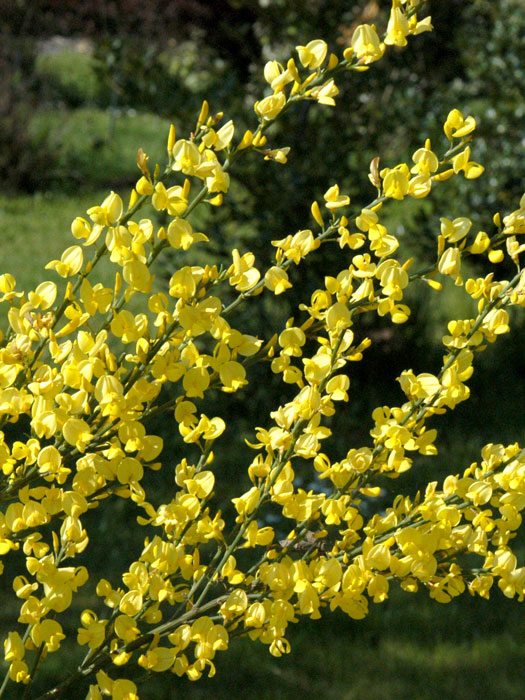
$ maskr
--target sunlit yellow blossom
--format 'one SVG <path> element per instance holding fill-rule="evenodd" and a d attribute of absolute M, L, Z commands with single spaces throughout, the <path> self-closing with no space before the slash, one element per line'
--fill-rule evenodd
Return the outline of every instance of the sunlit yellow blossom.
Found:
<path fill-rule="evenodd" d="M 9 669 L 9 678 L 13 681 L 17 683 L 21 683 L 28 684 L 31 679 L 28 666 L 24 661 L 19 660 L 15 660 L 10 663 Z"/>
<path fill-rule="evenodd" d="M 55 301 L 57 294 L 57 288 L 55 284 L 51 282 L 43 282 L 36 288 L 34 292 L 29 292 L 28 297 L 30 304 L 35 308 L 47 309 L 51 307 Z"/>
<path fill-rule="evenodd" d="M 519 208 L 507 216 L 503 218 L 504 233 L 513 234 L 525 233 L 525 194 L 521 197 Z"/>
<path fill-rule="evenodd" d="M 350 199 L 348 196 L 340 194 L 339 186 L 335 184 L 325 192 L 324 197 L 325 201 L 325 205 L 327 208 L 332 210 L 340 207 L 348 205 L 350 203 Z"/>
<path fill-rule="evenodd" d="M 476 129 L 476 120 L 471 116 L 464 118 L 462 114 L 459 110 L 455 109 L 448 114 L 444 127 L 444 132 L 449 139 L 464 137 Z"/>
<path fill-rule="evenodd" d="M 117 223 L 122 216 L 123 208 L 122 198 L 118 195 L 112 192 L 104 200 L 101 205 L 88 209 L 87 213 L 91 219 L 96 225 L 103 226 L 111 226 Z M 93 242 L 89 238 L 88 238 L 89 242 Z"/>
<path fill-rule="evenodd" d="M 188 370 L 184 375 L 183 382 L 184 389 L 188 397 L 198 397 L 202 398 L 206 389 L 208 388 L 210 380 L 207 370 L 203 367 L 195 367 Z"/>
<path fill-rule="evenodd" d="M 441 218 L 441 234 L 449 243 L 457 243 L 465 237 L 471 229 L 472 223 L 467 217 L 460 217 L 451 221 L 445 218 Z"/>
<path fill-rule="evenodd" d="M 155 189 L 152 198 L 152 203 L 156 210 L 166 210 L 172 216 L 179 216 L 185 212 L 188 204 L 187 196 L 183 187 L 179 186 L 173 186 L 167 189 L 161 181 L 155 185 Z"/>
<path fill-rule="evenodd" d="M 392 169 L 383 169 L 380 174 L 383 179 L 383 190 L 386 197 L 401 200 L 409 193 L 409 170 L 407 165 L 403 163 Z"/>
<path fill-rule="evenodd" d="M 322 85 L 314 87 L 310 91 L 310 96 L 322 105 L 335 106 L 335 102 L 334 97 L 339 94 L 339 90 L 336 85 L 333 79 L 330 79 Z"/>
<path fill-rule="evenodd" d="M 0 298 L 0 302 L 4 301 L 8 301 L 18 297 L 22 296 L 22 292 L 16 293 L 14 290 L 16 286 L 16 281 L 14 277 L 10 273 L 0 274 L 0 292 L 2 295 Z"/>
<path fill-rule="evenodd" d="M 293 285 L 289 281 L 286 271 L 276 266 L 272 266 L 266 273 L 264 278 L 265 286 L 276 295 L 278 295 L 284 292 Z"/>
<path fill-rule="evenodd" d="M 187 220 L 180 218 L 175 218 L 170 224 L 168 228 L 167 235 L 168 240 L 171 246 L 176 249 L 188 250 L 194 243 L 201 241 L 209 241 L 208 237 L 202 233 L 194 233 L 191 225 Z"/>
<path fill-rule="evenodd" d="M 286 97 L 284 93 L 281 92 L 267 97 L 260 101 L 256 102 L 254 107 L 256 114 L 265 120 L 271 120 L 275 119 L 285 106 L 286 102 Z"/>
<path fill-rule="evenodd" d="M 215 163 L 213 168 L 206 177 L 206 185 L 210 193 L 218 192 L 222 192 L 226 193 L 228 191 L 230 183 L 230 176 L 222 167 L 219 163 Z"/>
<path fill-rule="evenodd" d="M 151 195 L 154 190 L 153 186 L 150 180 L 144 176 L 137 181 L 135 188 L 139 195 Z"/>
<path fill-rule="evenodd" d="M 399 2 L 394 2 L 391 11 L 387 29 L 387 33 L 384 40 L 386 45 L 406 46 L 407 42 L 406 38 L 409 32 L 409 25 L 408 20 L 403 10 L 399 6 Z"/>
<path fill-rule="evenodd" d="M 71 418 L 66 421 L 63 427 L 63 434 L 66 441 L 70 444 L 75 446 L 83 453 L 93 437 L 87 422 L 81 419 Z"/>
<path fill-rule="evenodd" d="M 339 401 L 348 401 L 348 396 L 347 392 L 350 385 L 350 379 L 345 375 L 338 375 L 331 378 L 326 385 L 326 390 L 332 400 Z"/>
<path fill-rule="evenodd" d="M 278 342 L 283 349 L 284 354 L 297 357 L 302 354 L 301 347 L 306 343 L 306 337 L 302 329 L 293 327 L 290 327 L 283 331 L 279 336 Z"/>
<path fill-rule="evenodd" d="M 190 267 L 183 267 L 173 274 L 169 283 L 169 295 L 186 300 L 190 298 L 195 294 L 197 286 L 194 276 Z"/>
<path fill-rule="evenodd" d="M 222 150 L 230 146 L 234 133 L 234 125 L 232 120 L 230 120 L 225 124 L 216 133 L 212 128 L 203 136 L 203 142 L 207 148 L 212 148 L 216 151 Z"/>
<path fill-rule="evenodd" d="M 20 636 L 17 632 L 8 632 L 8 638 L 4 640 L 4 659 L 10 662 L 14 660 L 22 660 L 25 655 L 25 650 L 24 645 Z"/>
<path fill-rule="evenodd" d="M 152 290 L 153 278 L 146 264 L 138 260 L 131 260 L 123 265 L 123 277 L 126 282 L 133 290 L 148 293 Z"/>
<path fill-rule="evenodd" d="M 59 649 L 61 640 L 65 638 L 61 626 L 56 620 L 46 619 L 32 627 L 31 634 L 31 638 L 36 646 L 45 645 L 46 650 L 50 652 L 56 651 Z"/>
<path fill-rule="evenodd" d="M 452 160 L 454 172 L 458 173 L 462 171 L 467 179 L 475 179 L 481 176 L 484 171 L 484 166 L 469 160 L 470 154 L 470 148 L 468 145 L 464 151 L 455 156 Z"/>
<path fill-rule="evenodd" d="M 409 188 L 408 193 L 413 197 L 417 199 L 426 197 L 430 193 L 432 185 L 432 179 L 427 175 L 417 175 L 409 180 Z"/>
<path fill-rule="evenodd" d="M 448 247 L 439 260 L 438 268 L 441 274 L 448 275 L 455 277 L 459 275 L 461 268 L 461 254 L 458 248 L 454 247 Z"/>
<path fill-rule="evenodd" d="M 309 68 L 311 70 L 316 70 L 324 62 L 327 52 L 327 43 L 321 40 L 313 40 L 305 46 L 297 46 L 296 49 L 298 53 L 300 62 L 305 68 Z"/>
<path fill-rule="evenodd" d="M 264 152 L 264 160 L 272 160 L 281 164 L 285 164 L 287 161 L 287 157 L 290 151 L 290 147 L 283 147 L 285 148 L 273 149 L 266 149 Z"/>
<path fill-rule="evenodd" d="M 433 173 L 438 170 L 439 164 L 438 158 L 434 152 L 430 148 L 430 142 L 428 139 L 424 148 L 420 148 L 413 154 L 412 159 L 415 164 L 411 169 L 410 172 L 417 175 L 428 175 Z"/>
<path fill-rule="evenodd" d="M 65 278 L 73 276 L 79 272 L 83 264 L 83 250 L 78 246 L 73 246 L 66 249 L 63 253 L 60 260 L 53 260 L 46 265 L 46 269 L 54 269 L 60 276 Z"/>
<path fill-rule="evenodd" d="M 80 645 L 88 644 L 90 649 L 97 649 L 102 643 L 105 636 L 105 629 L 107 622 L 106 620 L 98 620 L 97 615 L 90 610 L 84 610 L 81 616 L 81 620 L 83 627 L 78 629 L 77 640 Z"/>
<path fill-rule="evenodd" d="M 434 28 L 430 16 L 426 17 L 419 21 L 418 22 L 417 15 L 414 14 L 409 20 L 409 33 L 412 35 L 416 35 L 428 31 L 432 31 Z"/>
<path fill-rule="evenodd" d="M 284 68 L 279 62 L 275 60 L 271 60 L 266 63 L 263 70 L 265 80 L 271 85 L 273 81 L 279 78 L 280 75 L 284 72 Z"/>
<path fill-rule="evenodd" d="M 233 273 L 230 277 L 230 284 L 235 287 L 238 291 L 246 291 L 256 285 L 260 278 L 260 272 L 254 267 L 255 257 L 252 253 L 246 253 L 241 257 L 237 249 L 232 250 L 233 264 L 230 270 Z"/>
<path fill-rule="evenodd" d="M 378 60 L 383 56 L 385 49 L 385 45 L 380 40 L 375 28 L 372 25 L 364 24 L 358 26 L 354 31 L 351 42 L 351 45 L 357 57 L 363 64 L 368 64 Z"/>
<path fill-rule="evenodd" d="M 173 160 L 172 165 L 173 170 L 177 171 L 181 171 L 185 174 L 190 175 L 196 174 L 197 169 L 201 162 L 201 154 L 197 146 L 193 143 L 187 140 L 181 139 L 174 144 L 172 155 Z"/>

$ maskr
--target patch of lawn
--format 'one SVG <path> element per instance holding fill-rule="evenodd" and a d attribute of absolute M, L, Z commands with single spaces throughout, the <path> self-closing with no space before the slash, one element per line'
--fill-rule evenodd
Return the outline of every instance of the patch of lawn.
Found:
<path fill-rule="evenodd" d="M 133 184 L 140 175 L 136 162 L 138 148 L 142 148 L 150 157 L 150 163 L 154 166 L 156 162 L 164 163 L 166 142 L 169 129 L 169 121 L 149 113 L 139 113 L 132 110 L 114 111 L 91 108 L 81 108 L 69 112 L 62 110 L 49 110 L 36 113 L 29 126 L 28 133 L 33 148 L 41 149 L 50 154 L 50 164 L 42 177 L 48 185 L 73 193 L 78 187 L 91 189 L 122 184 Z"/>
<path fill-rule="evenodd" d="M 79 242 L 73 238 L 70 228 L 72 220 L 77 216 L 86 216 L 86 209 L 99 203 L 108 195 L 107 190 L 93 193 L 82 193 L 72 197 L 57 193 L 38 193 L 34 195 L 0 196 L 0 274 L 8 272 L 14 275 L 19 291 L 32 289 L 45 279 L 51 279 L 56 282 L 58 277 L 54 272 L 44 270 L 46 263 L 53 259 L 59 258 L 64 249 Z"/>

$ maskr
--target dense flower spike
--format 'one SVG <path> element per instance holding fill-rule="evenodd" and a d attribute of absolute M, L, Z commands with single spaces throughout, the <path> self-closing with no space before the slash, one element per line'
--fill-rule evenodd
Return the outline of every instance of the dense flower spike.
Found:
<path fill-rule="evenodd" d="M 436 225 L 436 253 L 418 273 L 385 223 L 381 210 L 408 197 L 425 198 L 443 181 L 461 173 L 469 180 L 481 176 L 483 167 L 470 159 L 475 119 L 452 109 L 443 127 L 450 146 L 444 154 L 427 139 L 408 161 L 381 168 L 374 158 L 369 177 L 377 193 L 367 205 L 351 208 L 351 197 L 336 183 L 326 183 L 321 203 L 314 201 L 299 230 L 272 242 L 274 257 L 267 269 L 260 268 L 253 252 L 233 249 L 230 266 L 184 264 L 184 255 L 193 245 L 207 245 L 208 234 L 196 230 L 190 216 L 197 206 L 221 206 L 236 159 L 254 154 L 285 165 L 289 147 L 266 147 L 268 127 L 299 100 L 335 107 L 340 73 L 368 69 L 391 46 L 404 46 L 412 35 L 432 29 L 429 18 L 418 19 L 419 0 L 394 0 L 385 33 L 366 23 L 357 27 L 342 57 L 335 57 L 321 39 L 296 47 L 297 59 L 267 62 L 263 72 L 272 92 L 254 103 L 257 123 L 240 137 L 233 121 L 211 114 L 205 101 L 191 136 L 177 139 L 173 126 L 168 137 L 166 168 L 151 173 L 142 150 L 137 158 L 141 172 L 127 209 L 114 191 L 72 223 L 73 245 L 45 267 L 67 282 L 44 281 L 35 290 L 18 291 L 12 274 L 0 274 L 0 302 L 5 306 L 5 334 L 0 331 L 0 427 L 25 419 L 30 431 L 27 441 L 10 442 L 0 429 L 0 555 L 5 559 L 21 551 L 26 566 L 12 581 L 20 625 L 3 640 L 7 674 L 0 696 L 14 683 L 30 688 L 41 661 L 71 642 L 59 619 L 83 587 L 100 598 L 99 612 L 82 611 L 75 641 L 89 651 L 77 670 L 48 699 L 85 680 L 88 700 L 138 698 L 137 677 L 166 671 L 195 680 L 214 673 L 216 652 L 227 649 L 232 632 L 265 643 L 274 657 L 289 652 L 288 623 L 339 608 L 355 620 L 366 616 L 370 602 L 383 603 L 395 583 L 411 593 L 421 587 L 443 604 L 466 590 L 486 598 L 495 583 L 507 597 L 525 598 L 525 572 L 511 546 L 525 507 L 525 450 L 518 445 L 485 445 L 479 462 L 428 486 L 415 500 L 401 495 L 373 517 L 361 502 L 379 495 L 381 478 L 397 478 L 412 467 L 415 454 L 435 456 L 437 432 L 426 421 L 468 399 L 476 354 L 510 330 L 510 306 L 525 306 L 525 283 L 518 258 L 525 248 L 516 237 L 525 232 L 525 194 L 516 211 L 494 218 L 494 232 L 477 231 L 472 220 L 446 212 Z M 443 338 L 443 364 L 436 373 L 405 370 L 397 377 L 404 403 L 374 409 L 369 441 L 332 460 L 322 449 L 330 437 L 329 418 L 352 398 L 351 367 L 371 345 L 358 319 L 370 312 L 402 325 L 411 316 L 404 290 L 423 281 L 439 292 L 439 277 L 451 277 L 478 305 L 472 318 L 450 320 Z M 246 468 L 249 482 L 231 497 L 232 513 L 222 514 L 215 500 L 214 450 L 224 449 L 225 418 L 204 413 L 209 392 L 235 393 L 251 382 L 250 366 L 263 360 L 284 383 L 288 400 L 262 419 L 249 443 L 255 454 Z M 92 543 L 85 516 L 91 509 L 110 508 L 117 497 L 133 500 L 145 533 L 143 550 L 122 575 L 120 585 L 100 578 L 73 560 Z M 231 311 L 260 295 L 284 295 L 293 284 L 290 269 L 333 242 L 346 253 L 284 327 L 262 328 L 260 338 L 234 327 Z M 172 466 L 160 436 L 150 433 L 151 417 L 163 413 L 174 423 L 185 456 Z M 143 479 L 148 470 L 174 469 L 175 486 L 162 503 L 151 503 Z M 484 277 L 464 279 L 467 256 L 486 256 L 489 265 L 505 259 L 517 269 L 511 280 L 500 279 L 497 267 Z M 179 265 L 166 282 L 155 275 L 155 262 L 167 248 L 177 251 Z M 114 267 L 114 285 L 105 288 L 96 276 L 98 263 L 105 256 Z M 164 226 L 136 215 L 147 202 L 163 215 Z M 287 536 L 280 540 L 274 528 L 276 513 Z"/>

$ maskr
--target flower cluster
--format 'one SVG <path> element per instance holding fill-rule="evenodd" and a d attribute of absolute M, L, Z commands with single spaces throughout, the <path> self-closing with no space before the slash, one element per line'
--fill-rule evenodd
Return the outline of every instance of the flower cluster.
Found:
<path fill-rule="evenodd" d="M 236 139 L 235 123 L 211 112 L 205 101 L 191 136 L 178 139 L 173 126 L 168 136 L 166 168 L 149 169 L 147 155 L 139 151 L 140 176 L 126 206 L 115 191 L 71 224 L 75 243 L 45 267 L 64 281 L 43 281 L 35 290 L 19 291 L 12 274 L 0 274 L 0 300 L 6 310 L 6 332 L 0 332 L 0 429 L 8 423 L 27 425 L 28 439 L 12 441 L 0 430 L 0 554 L 5 560 L 22 551 L 25 567 L 12 581 L 20 625 L 3 642 L 8 675 L 0 693 L 12 682 L 30 687 L 42 661 L 69 642 L 60 619 L 79 591 L 91 589 L 94 608 L 81 612 L 76 641 L 87 648 L 85 659 L 59 690 L 86 681 L 87 700 L 138 698 L 136 675 L 166 671 L 195 680 L 214 673 L 215 652 L 227 649 L 232 632 L 265 643 L 274 657 L 290 651 L 286 627 L 305 615 L 317 619 L 325 609 L 340 609 L 354 619 L 364 618 L 370 602 L 383 603 L 395 582 L 408 592 L 424 587 L 438 602 L 446 602 L 466 590 L 487 598 L 495 581 L 507 597 L 525 598 L 525 567 L 520 567 L 511 543 L 525 507 L 525 451 L 517 445 L 485 445 L 480 462 L 429 486 L 415 501 L 400 494 L 389 507 L 370 517 L 362 503 L 379 495 L 382 477 L 397 478 L 412 467 L 414 455 L 435 456 L 437 431 L 427 421 L 467 400 L 476 354 L 510 330 L 510 307 L 525 307 L 525 281 L 519 265 L 519 235 L 525 232 L 525 194 L 516 212 L 494 218 L 493 232 L 476 231 L 471 219 L 442 217 L 436 233 L 435 256 L 419 271 L 386 225 L 382 210 L 408 197 L 423 198 L 450 177 L 478 178 L 484 168 L 470 159 L 475 119 L 453 109 L 444 122 L 447 151 L 434 150 L 428 139 L 408 161 L 380 169 L 374 158 L 369 178 L 377 193 L 366 205 L 355 207 L 337 183 L 328 183 L 322 200 L 312 202 L 310 225 L 273 242 L 272 264 L 261 270 L 252 251 L 233 250 L 229 266 L 180 264 L 167 281 L 156 276 L 156 260 L 173 249 L 181 262 L 191 246 L 208 243 L 208 235 L 195 229 L 191 214 L 198 207 L 222 205 L 236 161 L 253 153 L 280 164 L 286 163 L 289 147 L 268 147 L 266 133 L 273 122 L 303 99 L 334 107 L 340 73 L 367 70 L 391 45 L 404 46 L 408 37 L 431 29 L 430 18 L 418 19 L 419 0 L 394 0 L 383 39 L 372 25 L 359 25 L 340 59 L 319 39 L 297 47 L 297 60 L 269 61 L 263 72 L 272 92 L 255 103 L 256 126 Z M 402 325 L 411 315 L 405 296 L 407 287 L 427 284 L 438 294 L 448 276 L 475 301 L 473 318 L 450 320 L 443 340 L 443 364 L 437 373 L 405 371 L 398 377 L 404 403 L 374 409 L 369 440 L 334 461 L 322 449 L 331 436 L 330 419 L 351 396 L 351 363 L 359 362 L 372 343 L 358 320 L 366 312 Z M 210 392 L 236 393 L 250 382 L 250 366 L 263 361 L 282 380 L 288 400 L 274 410 L 249 443 L 255 454 L 247 469 L 248 486 L 231 497 L 231 513 L 221 513 L 215 500 L 214 449 L 221 449 L 225 418 L 203 412 Z M 91 543 L 84 516 L 91 510 L 110 507 L 118 497 L 134 501 L 145 535 L 143 551 L 116 583 L 101 579 L 74 561 Z M 233 311 L 242 304 L 256 304 L 260 294 L 282 295 L 292 286 L 293 270 L 326 245 L 341 249 L 340 264 L 280 328 L 261 329 L 261 338 L 235 327 Z M 185 456 L 171 465 L 160 436 L 150 433 L 151 418 L 162 414 L 175 424 Z M 153 503 L 144 485 L 147 470 L 175 469 L 174 489 L 161 504 Z M 494 266 L 505 260 L 517 270 L 512 279 L 501 279 L 496 268 L 481 279 L 466 278 L 462 262 L 472 255 Z M 98 262 L 105 257 L 114 267 L 114 283 L 107 288 L 97 279 Z M 163 225 L 137 215 L 147 203 L 162 214 Z"/>

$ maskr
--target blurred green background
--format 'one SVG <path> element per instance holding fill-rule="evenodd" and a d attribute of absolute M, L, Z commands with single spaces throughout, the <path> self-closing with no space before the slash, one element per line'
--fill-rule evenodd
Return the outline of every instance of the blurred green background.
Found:
<path fill-rule="evenodd" d="M 253 102 L 264 94 L 263 64 L 272 57 L 286 62 L 296 45 L 321 37 L 340 56 L 359 22 L 386 22 L 390 2 L 334 0 L 153 0 L 0 0 L 0 273 L 10 271 L 26 291 L 41 282 L 43 265 L 71 244 L 70 222 L 115 189 L 125 197 L 137 178 L 136 151 L 141 146 L 154 162 L 163 163 L 168 126 L 173 121 L 181 138 L 192 130 L 203 98 L 241 129 L 254 127 Z M 428 136 L 439 153 L 444 145 L 442 125 L 452 107 L 474 115 L 479 123 L 472 157 L 486 165 L 486 174 L 474 183 L 455 178 L 437 189 L 428 200 L 412 200 L 384 210 L 388 227 L 401 238 L 405 254 L 423 260 L 434 251 L 440 217 L 469 216 L 480 229 L 487 229 L 496 210 L 504 215 L 517 207 L 524 188 L 525 163 L 525 13 L 522 0 L 432 0 L 427 3 L 436 31 L 412 38 L 405 50 L 394 49 L 372 70 L 340 78 L 336 109 L 303 103 L 270 132 L 270 145 L 292 147 L 286 167 L 249 157 L 240 163 L 224 206 L 200 216 L 197 222 L 212 240 L 207 254 L 226 262 L 232 247 L 255 252 L 260 268 L 268 259 L 268 242 L 312 225 L 308 206 L 336 180 L 358 206 L 374 197 L 366 176 L 370 160 L 380 154 L 382 167 L 406 161 Z M 396 592 L 360 623 L 336 615 L 290 628 L 291 655 L 275 661 L 264 648 L 238 639 L 229 653 L 217 656 L 217 677 L 194 684 L 165 674 L 145 685 L 140 697 L 153 700 L 212 698 L 219 700 L 290 699 L 393 700 L 481 699 L 522 700 L 525 695 L 525 609 L 495 591 L 490 602 L 464 596 L 443 608 L 425 595 Z M 385 485 L 380 508 L 398 491 L 413 493 L 431 480 L 464 470 L 487 442 L 523 441 L 523 411 L 525 323 L 516 315 L 513 333 L 482 355 L 471 383 L 472 399 L 438 422 L 440 456 L 419 460 L 409 475 Z M 331 426 L 334 436 L 327 451 L 336 454 L 367 443 L 371 409 L 403 400 L 394 378 L 405 368 L 436 372 L 443 351 L 440 342 L 448 319 L 472 312 L 453 286 L 438 297 L 421 289 L 409 300 L 414 312 L 408 324 L 394 328 L 363 316 L 362 329 L 378 341 L 352 371 L 352 402 Z M 86 523 L 94 541 L 82 562 L 117 584 L 112 572 L 128 565 L 140 548 L 144 532 L 136 530 L 134 505 L 119 500 L 111 513 L 94 512 Z M 213 411 L 228 418 L 229 436 L 251 437 L 253 425 L 267 424 L 269 413 L 284 399 L 280 383 L 267 383 L 266 368 L 256 368 L 249 387 L 232 397 L 218 396 Z M 294 307 L 340 265 L 340 252 L 330 251 L 304 267 L 292 293 L 240 314 L 234 323 L 255 333 L 290 317 Z M 227 509 L 232 485 L 243 479 L 251 453 L 241 445 L 215 462 L 221 486 L 217 495 Z M 184 448 L 160 420 L 149 429 L 163 434 L 173 465 Z M 51 655 L 43 666 L 41 687 L 46 690 L 65 670 Z M 74 631 L 80 609 L 99 605 L 88 587 L 63 626 Z M 173 486 L 169 475 L 156 474 L 149 485 L 154 500 Z M 9 630 L 16 625 L 16 611 L 4 605 L 0 626 Z M 17 439 L 25 426 L 9 426 L 10 437 Z M 122 534 L 117 548 L 112 537 L 116 526 Z M 176 258 L 160 272 L 169 278 Z M 84 698 L 85 687 L 68 697 Z M 476 276 L 487 273 L 481 267 L 470 270 Z M 9 567 L 1 581 L 8 587 Z"/>

